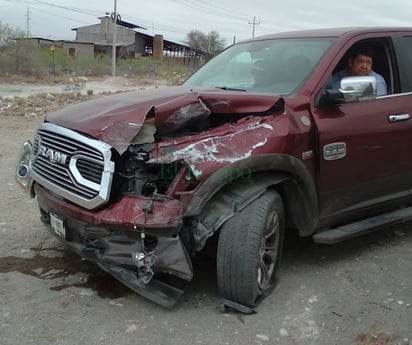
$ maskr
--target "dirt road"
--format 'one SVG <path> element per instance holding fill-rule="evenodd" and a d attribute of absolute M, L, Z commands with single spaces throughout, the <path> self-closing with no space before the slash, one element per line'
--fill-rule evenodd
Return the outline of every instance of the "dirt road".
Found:
<path fill-rule="evenodd" d="M 90 263 L 84 262 L 67 250 L 45 231 L 40 221 L 36 202 L 28 198 L 17 186 L 14 180 L 14 165 L 22 140 L 33 137 L 34 130 L 44 117 L 40 114 L 11 116 L 4 112 L 0 114 L 0 182 L 2 187 L 0 202 L 0 345 L 54 344 L 58 345 L 91 344 L 193 345 L 197 344 L 216 345 L 278 344 L 333 345 L 409 344 L 412 334 L 412 222 L 389 228 L 380 232 L 333 246 L 320 246 L 288 236 L 278 287 L 259 307 L 256 314 L 244 316 L 229 312 L 221 313 L 219 309 L 214 263 L 210 261 L 198 262 L 195 266 L 195 278 L 187 287 L 182 299 L 174 309 L 166 310 L 138 296 Z"/>

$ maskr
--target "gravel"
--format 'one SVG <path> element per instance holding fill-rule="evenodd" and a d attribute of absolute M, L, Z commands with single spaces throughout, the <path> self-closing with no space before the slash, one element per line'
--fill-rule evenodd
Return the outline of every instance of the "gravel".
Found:
<path fill-rule="evenodd" d="M 89 344 L 107 345 L 111 344 L 186 345 L 204 344 L 211 345 L 288 344 L 323 345 L 376 345 L 408 345 L 412 336 L 412 239 L 411 222 L 387 228 L 379 232 L 331 246 L 314 244 L 310 241 L 296 238 L 293 234 L 288 234 L 278 286 L 260 305 L 256 314 L 242 315 L 229 311 L 223 313 L 218 309 L 219 297 L 217 293 L 215 264 L 211 259 L 195 261 L 195 279 L 188 284 L 181 300 L 173 310 L 166 310 L 135 294 L 91 263 L 85 262 L 65 248 L 47 233 L 41 224 L 35 200 L 31 200 L 17 186 L 13 178 L 17 153 L 23 140 L 33 137 L 34 131 L 46 113 L 63 106 L 98 96 L 73 93 L 45 93 L 32 97 L 3 97 L 0 101 L 0 183 L 2 190 L 0 203 L 0 345 L 54 344 L 58 345 Z"/>

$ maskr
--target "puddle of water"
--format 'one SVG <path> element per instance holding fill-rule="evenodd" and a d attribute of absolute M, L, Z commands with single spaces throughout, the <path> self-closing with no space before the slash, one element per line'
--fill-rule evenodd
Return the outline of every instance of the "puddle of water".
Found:
<path fill-rule="evenodd" d="M 54 291 L 59 291 L 71 287 L 88 288 L 96 291 L 97 295 L 102 298 L 115 299 L 134 293 L 110 275 L 100 269 L 91 262 L 83 261 L 74 253 L 66 249 L 44 248 L 30 248 L 36 254 L 30 258 L 25 258 L 13 256 L 0 257 L 0 273 L 4 273 L 17 272 L 44 280 L 59 280 L 80 273 L 86 274 L 89 278 L 73 283 L 63 283 L 54 285 L 50 289 Z M 47 256 L 41 254 L 47 250 Z M 50 255 L 51 252 L 55 252 L 55 256 Z"/>

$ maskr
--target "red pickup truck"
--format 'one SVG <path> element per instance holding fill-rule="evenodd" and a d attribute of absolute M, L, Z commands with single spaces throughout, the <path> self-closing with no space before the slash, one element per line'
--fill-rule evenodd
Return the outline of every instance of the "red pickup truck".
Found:
<path fill-rule="evenodd" d="M 280 33 L 248 40 L 232 45 L 199 69 L 180 86 L 129 92 L 99 98 L 63 109 L 48 115 L 35 134 L 33 142 L 24 142 L 16 170 L 16 178 L 32 197 L 36 196 L 42 220 L 51 233 L 84 258 L 94 262 L 139 294 L 166 307 L 173 306 L 183 291 L 171 284 L 170 276 L 189 281 L 193 278 L 192 258 L 207 249 L 216 255 L 217 281 L 222 307 L 227 306 L 245 313 L 251 312 L 276 283 L 284 236 L 294 229 L 302 236 L 311 236 L 315 242 L 331 244 L 376 230 L 388 224 L 411 218 L 412 161 L 411 156 L 412 142 L 412 28 L 380 28 L 340 28 Z M 343 78 L 335 88 L 330 86 L 332 75 L 346 66 L 351 48 L 359 44 L 366 44 L 374 48 L 373 71 L 381 75 L 387 85 L 387 95 L 377 96 L 376 78 L 372 76 L 352 76 Z"/>

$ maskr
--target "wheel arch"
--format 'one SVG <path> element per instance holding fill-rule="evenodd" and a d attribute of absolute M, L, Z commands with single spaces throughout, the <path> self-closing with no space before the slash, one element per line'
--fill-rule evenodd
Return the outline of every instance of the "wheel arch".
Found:
<path fill-rule="evenodd" d="M 282 154 L 266 154 L 236 162 L 217 171 L 197 190 L 185 213 L 185 217 L 191 217 L 197 220 L 193 232 L 196 251 L 202 250 L 208 238 L 212 236 L 220 227 L 238 211 L 242 209 L 259 197 L 269 188 L 275 188 L 281 196 L 285 207 L 285 219 L 287 223 L 295 226 L 301 236 L 307 236 L 313 233 L 317 226 L 318 220 L 318 203 L 315 185 L 311 175 L 304 164 L 295 157 Z M 233 174 L 228 174 L 228 170 L 237 172 L 233 180 L 227 176 L 233 177 Z"/>

